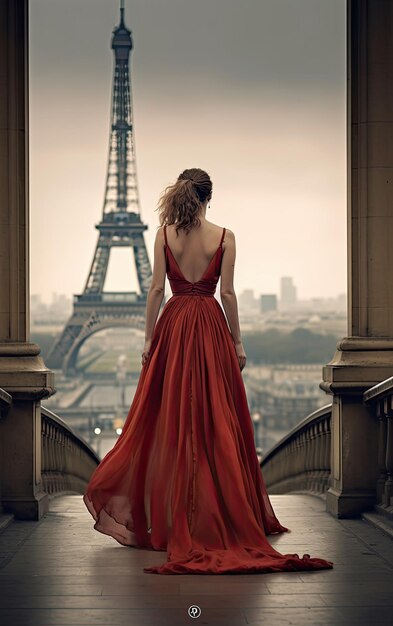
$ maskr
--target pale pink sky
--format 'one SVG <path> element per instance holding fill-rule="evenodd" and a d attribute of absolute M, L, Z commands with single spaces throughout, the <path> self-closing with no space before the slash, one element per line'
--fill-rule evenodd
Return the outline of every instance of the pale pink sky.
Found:
<path fill-rule="evenodd" d="M 201 167 L 209 172 L 213 181 L 213 196 L 207 218 L 234 231 L 237 239 L 235 289 L 253 288 L 256 294 L 278 292 L 281 275 L 293 276 L 300 298 L 338 295 L 346 290 L 345 0 L 246 0 L 242 5 L 228 0 L 182 0 L 126 0 L 126 24 L 132 31 L 134 46 L 131 58 L 136 154 L 142 218 L 149 228 L 145 235 L 150 260 L 153 264 L 153 243 L 158 222 L 155 210 L 160 192 L 186 167 Z M 82 292 L 99 233 L 94 226 L 101 219 L 107 162 L 113 59 L 109 45 L 112 28 L 118 23 L 118 0 L 34 0 L 30 5 L 30 135 L 31 291 L 48 300 L 54 291 L 70 295 Z M 109 268 L 106 290 L 137 290 L 134 266 L 129 250 L 115 249 Z"/>

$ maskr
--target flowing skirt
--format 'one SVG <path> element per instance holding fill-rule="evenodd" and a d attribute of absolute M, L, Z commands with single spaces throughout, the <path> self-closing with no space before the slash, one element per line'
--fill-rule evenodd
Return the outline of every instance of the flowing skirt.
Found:
<path fill-rule="evenodd" d="M 265 536 L 289 531 L 275 516 L 266 488 L 256 454 L 253 428 L 244 385 L 233 341 L 223 310 L 215 297 L 172 296 L 165 305 L 156 323 L 149 358 L 142 368 L 136 391 L 121 434 L 115 444 L 94 471 L 83 498 L 95 521 L 94 528 L 126 546 L 167 552 L 165 562 L 153 567 L 145 567 L 144 572 L 164 574 L 198 574 L 245 573 L 323 569 L 333 567 L 333 562 L 305 554 L 281 554 L 270 545 Z"/>

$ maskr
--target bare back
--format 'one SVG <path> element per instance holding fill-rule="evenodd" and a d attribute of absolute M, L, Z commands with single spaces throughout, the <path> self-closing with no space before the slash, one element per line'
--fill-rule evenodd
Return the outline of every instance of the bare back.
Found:
<path fill-rule="evenodd" d="M 192 283 L 196 283 L 200 280 L 214 255 L 220 243 L 223 231 L 223 227 L 217 225 L 207 221 L 202 221 L 200 226 L 192 229 L 187 235 L 183 230 L 179 230 L 177 235 L 175 225 L 167 225 L 167 241 L 173 255 L 182 273 L 186 279 Z M 225 236 L 222 244 L 223 252 L 225 249 Z"/>

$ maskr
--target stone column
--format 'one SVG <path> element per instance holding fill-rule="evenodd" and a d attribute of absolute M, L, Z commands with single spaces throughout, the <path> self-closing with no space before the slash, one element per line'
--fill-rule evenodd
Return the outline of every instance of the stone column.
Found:
<path fill-rule="evenodd" d="M 54 374 L 46 368 L 41 357 L 39 345 L 29 342 L 29 171 L 28 131 L 29 127 L 28 84 L 28 0 L 1 0 L 0 5 L 0 387 L 13 397 L 9 408 L 0 421 L 0 499 L 3 509 L 22 519 L 39 519 L 48 508 L 48 496 L 41 490 L 41 422 L 40 399 L 54 393 Z"/>
<path fill-rule="evenodd" d="M 338 517 L 350 517 L 372 507 L 375 502 L 378 467 L 377 449 L 378 421 L 363 404 L 362 393 L 371 386 L 393 375 L 393 86 L 393 0 L 347 0 L 347 86 L 348 226 L 348 336 L 339 341 L 332 361 L 324 367 L 321 388 L 333 395 L 331 468 L 331 485 L 327 494 L 327 510 Z"/>

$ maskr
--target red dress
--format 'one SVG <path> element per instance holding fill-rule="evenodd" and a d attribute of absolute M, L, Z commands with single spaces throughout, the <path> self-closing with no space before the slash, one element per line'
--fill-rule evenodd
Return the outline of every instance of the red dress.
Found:
<path fill-rule="evenodd" d="M 225 227 L 219 245 L 201 279 L 193 284 L 185 279 L 168 245 L 164 227 L 167 274 L 173 294 L 158 317 L 153 334 L 149 358 L 142 368 L 137 388 L 121 434 L 92 475 L 83 498 L 95 521 L 94 528 L 127 546 L 167 552 L 167 561 L 158 566 L 144 568 L 145 572 L 164 574 L 195 574 L 246 573 L 323 569 L 334 567 L 332 562 L 305 554 L 281 554 L 269 544 L 266 535 L 288 531 L 275 516 L 266 488 L 256 454 L 253 428 L 243 380 L 233 340 L 222 307 L 214 296 L 220 273 Z"/>

